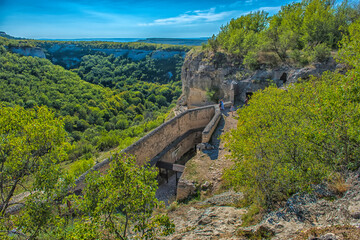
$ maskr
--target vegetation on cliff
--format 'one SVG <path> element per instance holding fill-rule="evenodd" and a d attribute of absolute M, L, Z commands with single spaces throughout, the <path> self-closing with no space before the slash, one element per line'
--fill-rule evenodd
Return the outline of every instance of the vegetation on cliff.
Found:
<path fill-rule="evenodd" d="M 69 45 L 76 46 L 85 50 L 93 48 L 104 49 L 130 49 L 153 50 L 176 51 L 188 51 L 193 47 L 184 45 L 157 44 L 152 43 L 140 42 L 122 42 L 88 41 L 56 41 L 40 40 L 22 39 L 18 40 L 13 38 L 6 38 L 0 35 L 1 44 L 5 44 L 9 47 L 40 47 L 46 49 L 56 46 L 65 46 Z"/>
<path fill-rule="evenodd" d="M 348 65 L 349 69 L 346 74 L 332 73 L 325 73 L 319 78 L 313 78 L 307 81 L 302 81 L 289 87 L 286 91 L 274 87 L 270 87 L 253 95 L 249 105 L 239 110 L 239 120 L 237 128 L 226 135 L 227 145 L 231 151 L 231 156 L 235 161 L 234 167 L 227 172 L 225 176 L 230 185 L 245 193 L 248 203 L 270 208 L 274 203 L 285 199 L 297 192 L 310 191 L 314 185 L 326 180 L 331 185 L 342 184 L 342 180 L 346 171 L 356 170 L 360 167 L 359 150 L 360 144 L 359 133 L 360 125 L 359 102 L 360 77 L 359 72 L 360 68 L 359 63 L 360 46 L 358 40 L 360 36 L 360 21 L 358 20 L 349 26 L 349 36 L 345 36 L 341 43 L 340 60 Z M 347 190 L 334 187 L 334 190 L 342 191 Z"/>
<path fill-rule="evenodd" d="M 281 7 L 281 10 L 276 14 L 270 17 L 265 11 L 259 11 L 248 14 L 232 20 L 226 25 L 221 27 L 221 31 L 210 39 L 205 47 L 215 51 L 224 51 L 238 58 L 242 59 L 244 64 L 249 68 L 256 69 L 262 64 L 266 64 L 271 66 L 275 66 L 283 63 L 299 65 L 305 65 L 312 62 L 319 61 L 325 61 L 330 55 L 332 49 L 337 49 L 339 41 L 344 33 L 348 33 L 348 26 L 357 19 L 360 15 L 359 5 L 350 5 L 348 1 L 344 1 L 339 5 L 335 5 L 333 1 L 325 0 L 304 0 L 299 3 L 292 3 Z"/>
<path fill-rule="evenodd" d="M 155 60 L 148 57 L 145 60 L 133 61 L 131 59 L 123 57 L 114 57 L 113 55 L 97 54 L 95 55 L 87 55 L 83 57 L 79 67 L 76 71 L 82 79 L 88 82 L 112 88 L 115 87 L 123 91 L 127 90 L 127 86 L 131 86 L 139 81 L 149 83 L 156 83 L 165 84 L 171 82 L 180 80 L 181 68 L 183 60 L 182 56 L 176 55 L 172 58 L 166 59 Z M 173 97 L 171 93 L 167 93 L 167 101 L 171 102 Z"/>

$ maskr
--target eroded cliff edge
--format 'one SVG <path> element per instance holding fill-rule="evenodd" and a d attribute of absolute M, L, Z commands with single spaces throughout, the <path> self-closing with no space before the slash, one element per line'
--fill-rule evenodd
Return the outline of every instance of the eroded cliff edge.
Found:
<path fill-rule="evenodd" d="M 158 60 L 165 60 L 173 57 L 176 55 L 183 57 L 185 57 L 187 51 L 177 50 L 168 50 L 156 49 L 152 50 L 144 49 L 118 48 L 103 48 L 77 45 L 75 44 L 44 44 L 39 47 L 10 47 L 9 51 L 25 56 L 29 56 L 36 57 L 45 58 L 49 59 L 52 63 L 62 66 L 67 69 L 77 68 L 79 65 L 83 56 L 91 54 L 102 53 L 109 55 L 113 54 L 116 57 L 125 57 L 129 58 L 134 61 L 138 61 L 146 58 L 147 57 Z"/>
<path fill-rule="evenodd" d="M 212 104 L 220 99 L 233 102 L 243 103 L 247 96 L 260 89 L 264 89 L 272 83 L 279 87 L 283 87 L 291 83 L 296 82 L 299 78 L 304 79 L 308 79 L 311 75 L 315 76 L 319 76 L 326 71 L 333 71 L 344 67 L 331 58 L 322 63 L 314 63 L 304 67 L 300 67 L 285 65 L 274 67 L 263 65 L 257 70 L 252 70 L 246 69 L 241 60 L 222 52 L 208 52 L 196 50 L 191 50 L 186 56 L 182 69 L 181 80 L 182 78 L 182 95 L 177 104 L 191 108 Z"/>

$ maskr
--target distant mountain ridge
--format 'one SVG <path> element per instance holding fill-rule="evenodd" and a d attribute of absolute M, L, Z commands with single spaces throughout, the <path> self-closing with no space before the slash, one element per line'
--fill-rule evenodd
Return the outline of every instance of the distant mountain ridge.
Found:
<path fill-rule="evenodd" d="M 152 43 L 159 44 L 163 44 L 182 45 L 197 46 L 201 46 L 202 44 L 207 42 L 208 38 L 204 37 L 200 38 L 147 38 L 144 40 L 138 40 L 138 42 Z"/>
<path fill-rule="evenodd" d="M 24 39 L 26 38 L 14 37 L 12 36 L 7 34 L 6 32 L 2 31 L 0 31 L 0 37 L 2 37 L 10 39 L 14 39 L 19 40 Z"/>
<path fill-rule="evenodd" d="M 147 43 L 160 44 L 181 45 L 195 46 L 199 46 L 203 43 L 206 43 L 208 39 L 207 37 L 203 37 L 199 38 L 90 38 L 68 39 L 38 39 L 40 40 L 61 41 L 91 41 L 112 42 L 138 42 Z"/>

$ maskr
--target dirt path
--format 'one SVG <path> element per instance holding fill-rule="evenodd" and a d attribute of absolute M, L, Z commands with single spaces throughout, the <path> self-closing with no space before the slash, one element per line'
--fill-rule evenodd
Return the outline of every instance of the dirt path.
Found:
<path fill-rule="evenodd" d="M 196 156 L 187 163 L 185 171 L 185 177 L 187 180 L 194 181 L 200 184 L 205 184 L 210 186 L 210 191 L 206 194 L 211 195 L 217 192 L 221 189 L 222 177 L 224 169 L 228 168 L 232 165 L 232 161 L 225 156 L 229 154 L 229 151 L 224 148 L 224 141 L 221 137 L 223 133 L 227 132 L 232 129 L 236 128 L 237 122 L 237 113 L 230 114 L 229 109 L 225 109 L 222 113 L 222 116 L 218 126 L 213 135 L 209 143 L 214 146 L 214 149 L 209 150 L 205 150 L 198 152 Z"/>
<path fill-rule="evenodd" d="M 221 178 L 223 169 L 231 165 L 231 161 L 224 157 L 230 152 L 224 149 L 224 141 L 220 139 L 220 136 L 231 129 L 236 128 L 237 120 L 235 111 L 232 115 L 229 111 L 229 109 L 225 109 L 222 113 L 222 116 L 218 125 L 211 139 L 210 144 L 214 146 L 214 149 L 210 150 L 204 150 L 196 155 L 191 161 L 192 163 L 188 166 L 192 172 L 193 164 L 196 164 L 195 171 L 194 175 L 201 176 L 205 178 L 200 180 L 203 182 L 207 181 L 213 186 L 213 190 L 216 191 L 221 187 Z M 169 182 L 162 183 L 159 187 L 157 191 L 156 196 L 160 201 L 164 201 L 166 205 L 168 205 L 175 200 L 176 194 L 176 179 L 174 174 L 173 176 L 169 177 Z"/>

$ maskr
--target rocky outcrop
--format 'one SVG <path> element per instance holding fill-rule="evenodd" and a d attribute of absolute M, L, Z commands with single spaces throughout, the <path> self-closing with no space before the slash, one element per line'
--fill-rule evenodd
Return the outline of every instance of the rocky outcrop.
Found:
<path fill-rule="evenodd" d="M 25 56 L 29 56 L 42 58 L 46 58 L 44 51 L 40 48 L 34 47 L 11 47 L 10 50 L 11 52 L 19 54 Z"/>
<path fill-rule="evenodd" d="M 349 187 L 343 197 L 336 199 L 334 193 L 331 198 L 327 197 L 323 198 L 322 191 L 320 192 L 316 188 L 313 194 L 297 194 L 288 199 L 284 207 L 272 212 L 267 215 L 261 223 L 251 229 L 255 230 L 260 227 L 265 227 L 274 232 L 277 235 L 272 239 L 291 239 L 293 238 L 302 231 L 314 227 L 323 228 L 329 226 L 341 225 L 360 226 L 359 210 L 360 202 L 360 189 L 359 172 L 349 177 L 346 183 Z"/>
<path fill-rule="evenodd" d="M 185 57 L 186 53 L 185 51 L 174 51 L 156 50 L 134 49 L 116 48 L 118 49 L 106 48 L 97 48 L 85 47 L 80 45 L 70 44 L 53 44 L 51 45 L 45 45 L 41 48 L 37 47 L 11 47 L 10 50 L 11 52 L 20 54 L 24 56 L 30 56 L 43 58 L 47 58 L 55 64 L 61 65 L 67 69 L 70 69 L 78 67 L 80 63 L 83 56 L 100 52 L 110 55 L 112 54 L 116 57 L 125 57 L 129 58 L 134 61 L 138 61 L 144 59 L 148 56 L 153 59 L 168 59 L 178 55 Z"/>
<path fill-rule="evenodd" d="M 307 79 L 312 75 L 319 76 L 325 71 L 333 71 L 341 66 L 337 65 L 334 59 L 330 59 L 325 63 L 316 63 L 304 68 L 291 67 L 286 65 L 275 68 L 267 68 L 263 65 L 260 70 L 252 71 L 248 70 L 242 65 L 240 60 L 234 59 L 224 53 L 213 53 L 190 51 L 187 55 L 183 65 L 181 79 L 182 79 L 183 93 L 178 103 L 180 105 L 186 106 L 190 108 L 209 104 L 209 102 L 213 102 L 216 98 L 234 102 L 242 102 L 254 92 L 260 89 L 264 89 L 272 83 L 279 87 L 296 82 L 300 78 Z M 209 93 L 216 94 L 215 98 L 209 99 Z"/>
<path fill-rule="evenodd" d="M 249 227 L 242 227 L 242 216 L 247 213 L 247 208 L 238 208 L 234 207 L 243 197 L 243 194 L 231 191 L 216 195 L 202 201 L 187 205 L 182 205 L 168 213 L 170 217 L 174 222 L 176 227 L 176 232 L 171 236 L 165 239 L 235 239 L 241 240 L 246 239 L 270 239 L 277 240 L 292 239 L 296 240 L 305 239 L 317 240 L 321 239 L 325 240 L 340 239 L 359 239 L 360 233 L 360 221 L 358 213 L 360 204 L 360 177 L 359 172 L 348 177 L 346 184 L 349 188 L 342 197 L 337 196 L 329 189 L 325 186 L 316 186 L 313 194 L 296 194 L 287 200 L 284 206 L 267 214 L 259 224 Z"/>
<path fill-rule="evenodd" d="M 207 56 L 206 52 L 200 52 L 190 51 L 187 55 L 184 62 L 181 75 L 182 83 L 182 96 L 179 105 L 186 105 L 189 107 L 203 106 L 213 102 L 207 97 L 207 92 L 214 91 L 220 98 L 224 98 L 226 100 L 230 100 L 229 91 L 231 87 L 232 77 L 239 69 L 239 65 L 234 63 L 226 54 L 220 53 L 216 55 Z"/>

